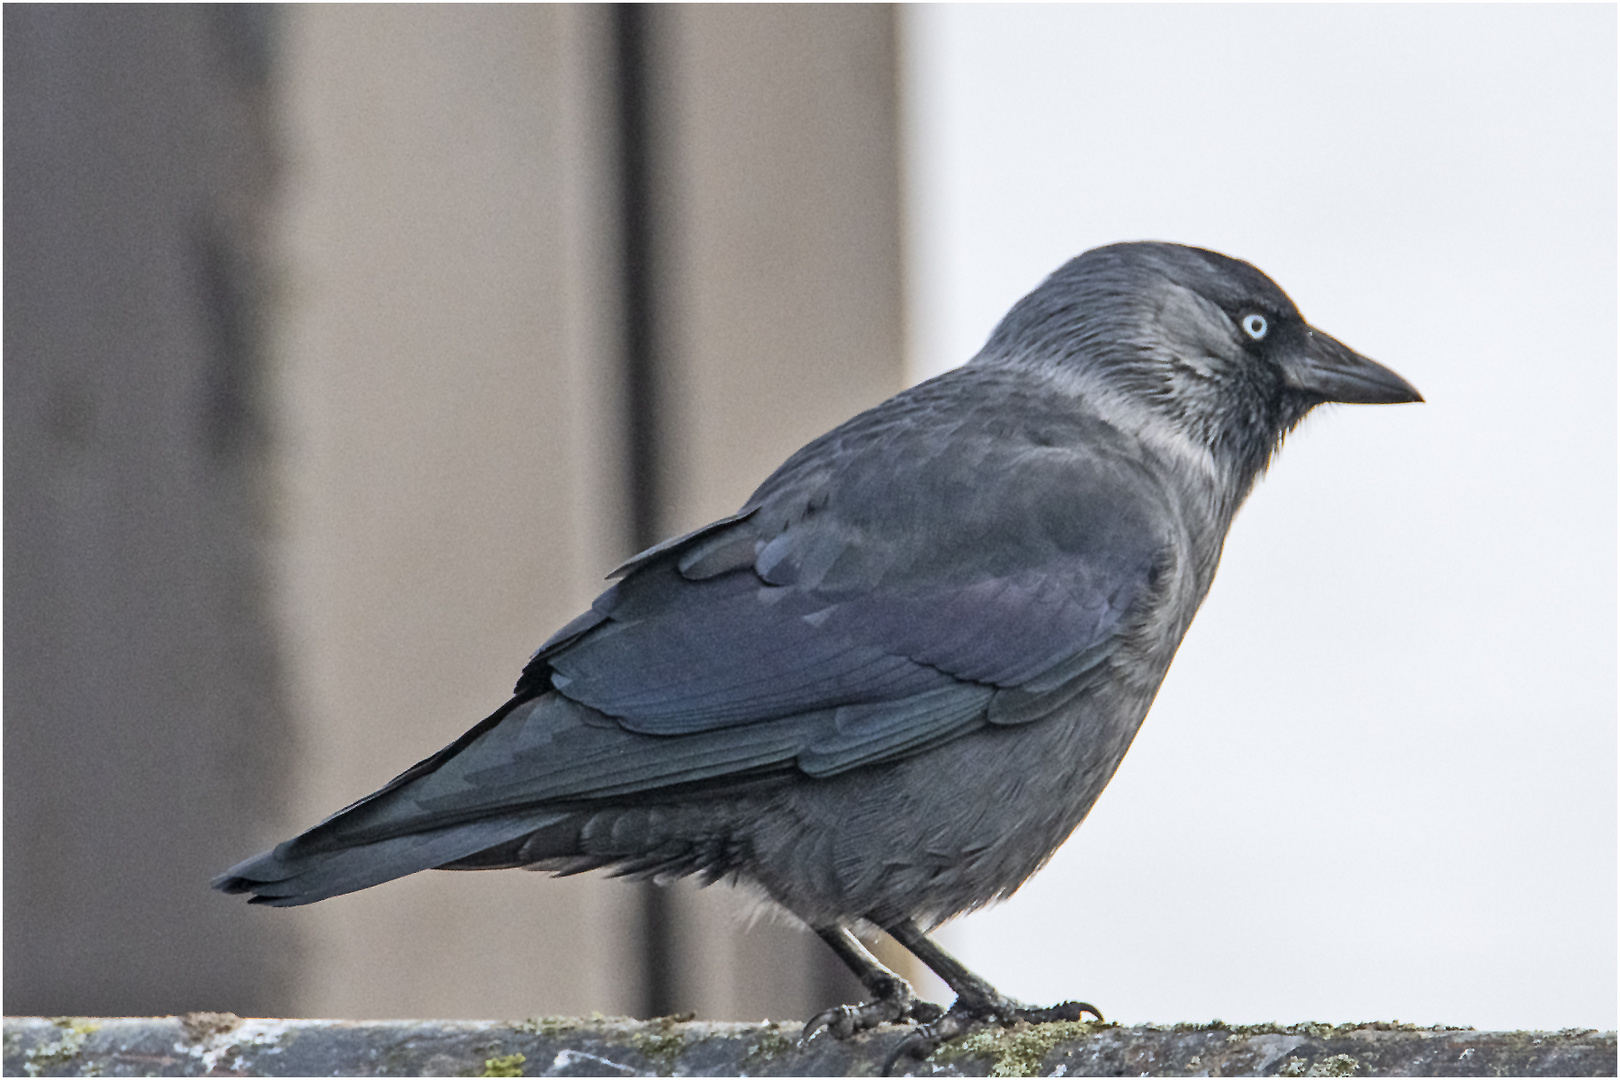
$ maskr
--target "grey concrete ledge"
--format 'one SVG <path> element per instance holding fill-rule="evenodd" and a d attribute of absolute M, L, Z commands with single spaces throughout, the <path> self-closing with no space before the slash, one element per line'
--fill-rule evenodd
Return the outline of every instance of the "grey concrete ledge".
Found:
<path fill-rule="evenodd" d="M 904 1028 L 886 1028 L 843 1043 L 822 1035 L 803 1047 L 797 1041 L 798 1025 L 548 1018 L 517 1022 L 269 1020 L 201 1013 L 167 1018 L 7 1018 L 4 1022 L 4 1073 L 8 1076 L 411 1076 L 876 1075 Z M 1283 1076 L 1616 1076 L 1615 1032 L 1490 1032 L 1381 1023 L 1354 1025 L 1229 1026 L 1217 1023 L 1166 1027 L 1063 1023 L 975 1033 L 945 1046 L 913 1071 L 920 1076 L 1115 1075 L 1188 1076 L 1272 1075 Z"/>

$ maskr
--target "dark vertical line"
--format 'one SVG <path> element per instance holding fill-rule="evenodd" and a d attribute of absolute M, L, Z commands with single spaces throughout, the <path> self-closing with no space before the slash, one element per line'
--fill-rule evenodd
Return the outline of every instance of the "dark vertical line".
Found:
<path fill-rule="evenodd" d="M 660 439 L 654 217 L 651 165 L 653 120 L 649 99 L 649 14 L 644 4 L 622 3 L 611 6 L 616 67 L 620 165 L 624 339 L 625 414 L 628 444 L 630 526 L 635 550 L 643 550 L 661 539 L 664 497 L 659 478 Z M 674 959 L 674 913 L 669 891 L 650 882 L 642 887 L 642 1016 L 653 1017 L 673 1014 L 677 1010 Z"/>
<path fill-rule="evenodd" d="M 639 551 L 660 540 L 662 528 L 658 468 L 657 350 L 655 319 L 652 184 L 650 171 L 651 131 L 648 97 L 648 17 L 642 4 L 613 4 L 615 45 L 617 56 L 621 175 L 620 186 L 623 243 L 622 260 L 625 330 L 626 417 L 628 426 L 632 541 Z"/>

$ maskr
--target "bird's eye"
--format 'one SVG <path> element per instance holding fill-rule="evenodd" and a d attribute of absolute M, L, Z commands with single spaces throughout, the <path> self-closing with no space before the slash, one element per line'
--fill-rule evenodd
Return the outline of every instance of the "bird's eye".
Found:
<path fill-rule="evenodd" d="M 1269 324 L 1265 317 L 1256 313 L 1252 313 L 1242 318 L 1241 325 L 1244 331 L 1254 340 L 1258 341 L 1264 339 L 1269 329 Z"/>

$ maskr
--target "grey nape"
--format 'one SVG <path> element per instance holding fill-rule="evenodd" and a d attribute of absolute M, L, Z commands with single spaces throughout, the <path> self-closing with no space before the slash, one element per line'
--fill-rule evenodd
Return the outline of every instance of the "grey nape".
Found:
<path fill-rule="evenodd" d="M 1316 404 L 1420 402 L 1410 383 L 1306 324 L 1287 295 L 1251 265 L 1208 251 L 1160 242 L 1095 248 L 1064 265 L 1010 311 L 972 361 L 864 412 L 793 454 L 734 515 L 644 552 L 618 570 L 619 581 L 533 655 L 507 704 L 446 748 L 316 827 L 224 873 L 214 886 L 275 907 L 309 903 L 426 869 L 526 868 L 568 873 L 604 867 L 630 877 L 746 879 L 817 931 L 863 981 L 873 1000 L 824 1012 L 806 1027 L 842 1036 L 900 1019 L 919 1023 L 896 1048 L 893 1066 L 975 1023 L 1071 1018 L 1096 1010 L 1079 1002 L 1040 1011 L 1007 999 L 931 943 L 920 929 L 1012 894 L 1082 821 L 1126 752 L 1211 581 L 1233 516 L 1285 436 Z M 875 961 L 850 932 L 851 925 L 882 928 L 944 978 L 958 998 L 944 1013 Z"/>

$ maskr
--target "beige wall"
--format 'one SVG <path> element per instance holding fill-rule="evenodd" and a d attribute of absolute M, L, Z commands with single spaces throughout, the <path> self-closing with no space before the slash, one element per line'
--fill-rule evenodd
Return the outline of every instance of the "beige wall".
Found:
<path fill-rule="evenodd" d="M 681 531 L 733 511 L 780 460 L 830 427 L 902 389 L 902 315 L 894 25 L 889 9 L 862 5 L 704 5 L 657 8 L 657 59 L 663 72 L 659 151 L 667 164 L 658 193 L 666 230 L 661 280 L 667 285 L 674 441 L 665 483 L 671 495 L 671 529 Z"/>
<path fill-rule="evenodd" d="M 601 47 L 591 13 L 550 7 L 324 6 L 289 9 L 283 47 L 281 136 L 287 155 L 278 257 L 285 276 L 277 339 L 277 395 L 282 411 L 280 597 L 301 722 L 300 825 L 309 824 L 435 750 L 503 702 L 529 651 L 590 600 L 600 573 L 622 554 L 611 374 L 615 360 L 598 328 L 607 303 L 601 269 L 612 236 L 599 223 L 609 164 L 589 55 Z M 480 1016 L 629 1009 L 635 1003 L 620 926 L 634 898 L 597 880 L 546 882 L 518 874 L 426 875 L 274 918 L 297 920 L 310 942 L 299 1011 L 330 1016 Z"/>
<path fill-rule="evenodd" d="M 288 8 L 282 52 L 280 133 L 286 152 L 277 252 L 282 274 L 274 382 L 284 440 L 277 473 L 279 613 L 289 647 L 299 725 L 298 828 L 371 790 L 499 706 L 530 650 L 591 600 L 604 573 L 629 552 L 621 408 L 616 163 L 608 11 L 598 7 L 354 7 Z M 656 240 L 667 532 L 729 513 L 780 460 L 808 438 L 899 389 L 902 376 L 892 17 L 883 7 L 661 7 L 651 16 Z M 508 873 L 422 875 L 305 909 L 262 913 L 297 925 L 307 945 L 295 1010 L 308 1015 L 461 1017 L 634 1011 L 639 998 L 638 889 L 597 877 L 558 880 Z M 830 1001 L 825 949 L 807 934 L 775 924 L 743 929 L 735 898 L 683 888 L 676 904 L 680 1006 L 714 1018 L 800 1017 Z"/>

